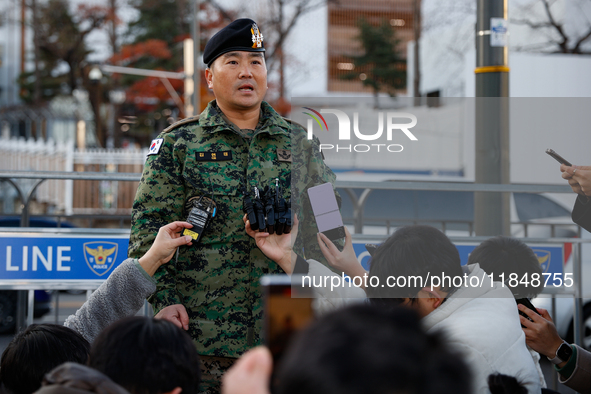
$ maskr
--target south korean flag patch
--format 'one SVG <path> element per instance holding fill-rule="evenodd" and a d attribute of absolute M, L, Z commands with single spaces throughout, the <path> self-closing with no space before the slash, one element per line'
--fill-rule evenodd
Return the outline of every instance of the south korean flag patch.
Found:
<path fill-rule="evenodd" d="M 163 140 L 162 138 L 158 138 L 156 139 L 155 139 L 151 142 L 149 150 L 148 155 L 153 155 L 158 154 L 160 149 L 163 142 Z"/>

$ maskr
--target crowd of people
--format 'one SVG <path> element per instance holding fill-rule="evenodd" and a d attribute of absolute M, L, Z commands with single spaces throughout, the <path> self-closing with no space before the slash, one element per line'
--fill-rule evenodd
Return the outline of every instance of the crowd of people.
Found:
<path fill-rule="evenodd" d="M 344 242 L 334 242 L 318 232 L 305 190 L 312 186 L 335 181 L 335 175 L 325 164 L 316 138 L 308 139 L 304 128 L 278 115 L 263 99 L 267 90 L 264 36 L 254 21 L 240 18 L 218 32 L 205 46 L 206 80 L 216 97 L 201 114 L 169 126 L 151 145 L 133 207 L 129 256 L 63 325 L 33 324 L 15 336 L 0 359 L 0 394 L 101 393 L 161 394 L 222 393 L 228 394 L 401 393 L 409 394 L 530 393 L 549 392 L 539 364 L 541 354 L 552 361 L 563 383 L 581 392 L 591 393 L 591 353 L 561 340 L 547 311 L 533 308 L 528 300 L 541 292 L 541 285 L 508 284 L 510 274 L 534 276 L 542 274 L 535 253 L 520 240 L 498 236 L 485 241 L 472 252 L 467 265 L 462 266 L 457 248 L 441 230 L 428 226 L 401 226 L 373 252 L 369 273 L 358 262 L 348 230 Z M 260 346 L 264 307 L 259 280 L 264 274 L 285 273 L 301 286 L 304 278 L 330 286 L 314 286 L 316 319 L 294 336 L 276 366 L 267 347 Z M 293 221 L 291 231 L 282 233 L 253 228 L 243 211 L 250 209 L 261 191 L 268 193 L 271 186 L 290 192 Z M 561 165 L 560 170 L 578 196 L 572 219 L 591 232 L 591 167 Z M 155 317 L 134 317 L 148 297 L 156 313 Z M 342 271 L 350 279 L 332 287 Z"/>

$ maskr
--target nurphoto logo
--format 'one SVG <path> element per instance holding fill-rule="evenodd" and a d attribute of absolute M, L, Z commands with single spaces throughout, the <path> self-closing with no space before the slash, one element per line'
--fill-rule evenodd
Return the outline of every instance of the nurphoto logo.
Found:
<path fill-rule="evenodd" d="M 386 141 L 391 142 L 396 134 L 403 134 L 412 141 L 418 140 L 414 134 L 409 130 L 417 125 L 417 117 L 411 113 L 399 112 L 378 112 L 378 128 L 376 132 L 368 133 L 367 126 L 362 125 L 364 133 L 360 126 L 359 115 L 358 111 L 353 113 L 353 121 L 352 123 L 348 114 L 340 110 L 334 109 L 322 109 L 318 111 L 308 107 L 303 108 L 309 111 L 303 113 L 310 117 L 307 121 L 307 139 L 313 139 L 315 122 L 321 131 L 331 132 L 323 114 L 331 114 L 336 116 L 338 121 L 338 141 L 350 141 L 352 137 L 351 128 L 356 138 L 363 141 L 374 141 L 383 140 L 384 127 L 386 131 Z M 319 151 L 336 149 L 336 152 L 341 151 L 357 152 L 362 153 L 374 151 L 402 152 L 403 148 L 402 144 L 392 144 L 380 143 L 347 145 L 345 144 L 322 144 L 321 142 Z M 406 119 L 411 121 L 404 123 L 399 122 Z"/>

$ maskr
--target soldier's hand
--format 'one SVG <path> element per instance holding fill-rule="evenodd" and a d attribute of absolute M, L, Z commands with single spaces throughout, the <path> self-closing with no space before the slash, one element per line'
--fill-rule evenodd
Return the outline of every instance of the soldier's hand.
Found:
<path fill-rule="evenodd" d="M 245 228 L 248 235 L 255 239 L 257 247 L 270 259 L 278 263 L 287 274 L 291 274 L 293 271 L 293 265 L 295 262 L 296 257 L 293 251 L 293 245 L 297 236 L 298 226 L 297 216 L 294 216 L 294 220 L 291 232 L 286 234 L 278 235 L 276 233 L 270 234 L 267 232 L 260 232 L 252 230 L 245 214 L 243 220 L 245 224 Z"/>
<path fill-rule="evenodd" d="M 270 379 L 273 367 L 273 363 L 271 354 L 267 348 L 261 346 L 253 349 L 244 354 L 228 371 L 222 378 L 222 394 L 269 394 Z"/>
<path fill-rule="evenodd" d="M 189 318 L 186 310 L 183 304 L 175 304 L 164 308 L 155 316 L 156 319 L 160 319 L 167 320 L 171 322 L 180 328 L 188 331 L 189 325 Z"/>
<path fill-rule="evenodd" d="M 175 221 L 160 228 L 154 242 L 146 254 L 138 260 L 140 264 L 149 275 L 153 276 L 158 268 L 163 264 L 167 263 L 173 256 L 177 248 L 182 245 L 191 245 L 192 238 L 189 236 L 182 236 L 181 233 L 184 228 L 189 228 L 193 227 L 189 222 Z"/>

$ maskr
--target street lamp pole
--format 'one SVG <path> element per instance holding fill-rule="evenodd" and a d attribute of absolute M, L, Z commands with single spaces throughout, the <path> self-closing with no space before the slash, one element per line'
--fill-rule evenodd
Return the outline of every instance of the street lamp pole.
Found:
<path fill-rule="evenodd" d="M 99 146 L 104 147 L 105 145 L 104 136 L 102 130 L 101 114 L 100 112 L 101 102 L 102 86 L 101 82 L 103 75 L 99 67 L 97 66 L 93 66 L 89 73 L 88 77 L 92 84 L 95 85 L 95 105 L 96 109 L 95 118 L 95 125 L 96 129 L 95 131 Z"/>

